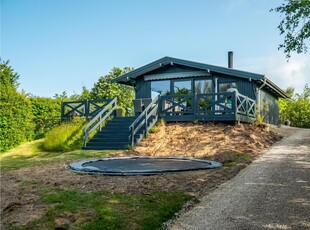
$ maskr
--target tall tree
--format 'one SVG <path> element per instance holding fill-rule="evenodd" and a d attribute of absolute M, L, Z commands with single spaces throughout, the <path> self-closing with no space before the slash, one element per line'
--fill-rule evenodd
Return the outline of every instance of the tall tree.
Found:
<path fill-rule="evenodd" d="M 132 87 L 116 83 L 113 80 L 117 77 L 132 70 L 132 68 L 128 67 L 123 68 L 123 69 L 116 67 L 114 67 L 107 75 L 100 77 L 97 83 L 95 83 L 93 88 L 91 89 L 90 94 L 92 99 L 111 99 L 117 97 L 117 103 L 119 107 L 124 109 L 133 107 L 132 106 L 132 101 L 134 98 L 134 91 Z"/>
<path fill-rule="evenodd" d="M 307 42 L 310 37 L 310 0 L 286 0 L 286 3 L 284 3 L 280 6 L 270 10 L 275 11 L 280 13 L 285 16 L 280 23 L 278 27 L 281 35 L 284 35 L 284 43 L 279 45 L 279 49 L 283 49 L 286 56 L 288 60 L 291 56 L 291 53 L 295 51 L 298 53 L 307 53 Z"/>

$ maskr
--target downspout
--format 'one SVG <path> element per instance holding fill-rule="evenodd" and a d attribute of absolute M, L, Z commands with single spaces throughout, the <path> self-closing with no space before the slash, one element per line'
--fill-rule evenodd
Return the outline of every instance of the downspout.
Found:
<path fill-rule="evenodd" d="M 267 80 L 265 76 L 264 75 L 264 80 L 262 85 L 257 89 L 257 93 L 256 98 L 259 111 L 260 109 L 260 90 L 265 86 L 267 82 L 266 83 Z"/>

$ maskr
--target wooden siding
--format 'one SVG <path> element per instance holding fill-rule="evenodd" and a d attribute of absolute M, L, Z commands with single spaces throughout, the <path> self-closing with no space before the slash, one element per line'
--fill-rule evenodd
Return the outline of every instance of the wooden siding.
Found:
<path fill-rule="evenodd" d="M 141 98 L 151 98 L 151 81 L 144 81 L 143 77 L 141 77 L 136 81 L 135 92 L 135 97 L 136 99 Z"/>
<path fill-rule="evenodd" d="M 275 124 L 275 125 L 279 124 L 279 111 L 278 98 L 269 93 L 264 90 L 261 90 L 260 93 L 260 112 L 263 117 L 264 115 L 264 121 L 271 124 Z"/>

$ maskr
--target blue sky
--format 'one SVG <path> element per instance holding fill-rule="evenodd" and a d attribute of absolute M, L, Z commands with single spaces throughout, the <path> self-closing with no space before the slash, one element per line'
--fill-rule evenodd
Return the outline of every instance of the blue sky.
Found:
<path fill-rule="evenodd" d="M 265 74 L 282 88 L 293 86 L 300 92 L 306 83 L 310 82 L 310 54 L 293 55 L 289 63 L 285 60 L 285 55 L 276 48 L 283 39 L 279 34 L 277 27 L 281 19 L 280 14 L 268 11 L 284 2 L 280 0 L 186 0 L 79 0 L 1 0 L 1 58 L 8 61 L 20 75 L 20 88 L 34 95 L 51 97 L 56 93 L 66 91 L 69 95 L 75 92 L 80 92 L 83 85 L 90 89 L 100 76 L 107 74 L 114 66 L 123 67 L 128 66 L 137 68 L 164 56 L 169 56 L 216 65 L 227 66 L 227 51 L 234 50 L 234 68 Z"/>

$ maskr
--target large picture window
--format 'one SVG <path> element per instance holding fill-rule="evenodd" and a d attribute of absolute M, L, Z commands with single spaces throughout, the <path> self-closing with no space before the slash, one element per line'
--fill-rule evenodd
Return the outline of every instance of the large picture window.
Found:
<path fill-rule="evenodd" d="M 191 86 L 191 80 L 187 80 L 183 81 L 175 81 L 174 84 L 174 94 L 179 95 L 185 95 L 190 94 L 192 93 Z"/>
<path fill-rule="evenodd" d="M 158 95 L 170 95 L 170 80 L 165 80 L 161 81 L 152 81 L 151 84 L 152 98 L 154 98 Z"/>
<path fill-rule="evenodd" d="M 206 79 L 204 80 L 195 80 L 195 93 L 200 94 L 212 93 L 212 80 L 210 79 Z"/>

